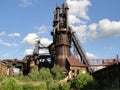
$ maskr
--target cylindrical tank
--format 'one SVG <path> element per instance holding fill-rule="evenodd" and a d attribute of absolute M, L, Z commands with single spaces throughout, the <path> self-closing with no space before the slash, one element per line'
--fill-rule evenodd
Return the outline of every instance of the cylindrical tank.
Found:
<path fill-rule="evenodd" d="M 66 59 L 69 55 L 70 57 L 70 44 L 68 35 L 68 31 L 65 29 L 61 29 L 63 30 L 59 30 L 58 34 L 57 32 L 56 40 L 56 44 L 55 49 L 56 47 L 55 54 L 55 62 L 56 64 L 61 66 L 62 68 L 66 68 Z"/>

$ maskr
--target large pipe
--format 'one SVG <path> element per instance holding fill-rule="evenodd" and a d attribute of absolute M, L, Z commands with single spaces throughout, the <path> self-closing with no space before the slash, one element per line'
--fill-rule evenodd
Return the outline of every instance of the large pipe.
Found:
<path fill-rule="evenodd" d="M 59 31 L 59 27 L 60 15 L 60 8 L 58 7 L 56 7 L 56 18 L 55 18 L 57 22 L 57 28 Z"/>
<path fill-rule="evenodd" d="M 68 29 L 68 8 L 69 10 L 67 3 L 63 3 L 62 8 L 63 15 L 65 26 L 66 29 Z"/>

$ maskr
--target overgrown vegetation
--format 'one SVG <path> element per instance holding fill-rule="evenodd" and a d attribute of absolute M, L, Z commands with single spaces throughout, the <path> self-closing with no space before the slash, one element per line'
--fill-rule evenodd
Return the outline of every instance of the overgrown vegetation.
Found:
<path fill-rule="evenodd" d="M 22 90 L 47 90 L 47 86 L 45 82 L 41 82 L 38 86 L 35 86 L 31 84 L 26 84 L 22 85 Z"/>
<path fill-rule="evenodd" d="M 63 75 L 61 68 L 59 66 L 55 65 L 55 67 L 50 70 L 51 69 L 45 68 L 41 68 L 39 71 L 37 67 L 34 67 L 32 71 L 32 72 L 25 76 L 24 75 L 20 73 L 20 74 L 15 76 L 11 78 L 11 77 L 6 78 L 2 81 L 2 78 L 1 80 L 2 83 L 1 84 L 0 90 L 69 90 L 70 88 L 70 84 L 67 83 L 67 82 L 63 85 L 61 85 L 59 81 L 62 79 L 63 79 L 67 76 L 64 74 Z M 1 79 L 3 76 L 0 76 Z M 9 88 L 6 87 L 10 86 L 9 87 Z M 18 88 L 20 89 L 17 89 Z"/>
<path fill-rule="evenodd" d="M 0 74 L 0 81 L 1 83 L 4 79 L 6 77 Z"/>
<path fill-rule="evenodd" d="M 14 78 L 6 78 L 2 81 L 1 85 L 0 90 L 22 90 L 22 86 L 17 84 L 17 80 Z"/>
<path fill-rule="evenodd" d="M 53 78 L 58 80 L 63 79 L 67 76 L 66 75 L 62 73 L 62 69 L 57 65 L 55 65 L 51 70 L 51 72 L 53 76 Z"/>
<path fill-rule="evenodd" d="M 84 74 L 80 73 L 79 75 L 74 78 L 71 82 L 72 87 L 76 90 L 81 90 L 79 89 L 83 88 L 93 81 L 93 77 L 92 76 L 88 74 Z M 91 88 L 91 87 L 90 86 L 90 88 Z"/>
<path fill-rule="evenodd" d="M 100 90 L 98 89 L 103 90 L 114 90 L 112 89 L 110 89 L 109 82 L 106 80 L 104 80 L 104 82 L 97 81 L 91 76 L 93 75 L 86 74 L 82 74 L 80 71 L 79 75 L 77 75 L 74 79 L 67 82 L 61 84 L 60 81 L 61 80 L 65 78 L 66 76 L 67 75 L 63 74 L 60 67 L 56 65 L 55 67 L 50 70 L 51 69 L 45 68 L 41 68 L 39 71 L 35 66 L 31 73 L 25 76 L 20 73 L 20 74 L 13 77 L 5 77 L 2 75 L 0 75 L 0 79 L 1 83 L 0 90 Z M 115 88 L 113 89 L 115 90 L 119 90 L 119 88 Z"/>

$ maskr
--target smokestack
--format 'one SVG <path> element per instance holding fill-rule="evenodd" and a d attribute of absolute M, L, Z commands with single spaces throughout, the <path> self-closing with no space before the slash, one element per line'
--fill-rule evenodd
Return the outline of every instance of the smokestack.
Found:
<path fill-rule="evenodd" d="M 67 3 L 63 3 L 62 6 L 62 11 L 64 22 L 64 26 L 67 30 L 68 28 L 68 8 L 69 10 Z"/>

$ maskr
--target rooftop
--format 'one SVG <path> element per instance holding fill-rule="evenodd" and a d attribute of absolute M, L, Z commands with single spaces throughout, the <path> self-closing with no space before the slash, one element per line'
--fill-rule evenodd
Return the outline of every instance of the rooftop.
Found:
<path fill-rule="evenodd" d="M 86 67 L 86 65 L 82 63 L 77 59 L 73 56 L 71 56 L 67 58 L 68 62 L 69 62 L 70 66 L 76 66 L 79 67 L 77 66 L 82 67 Z"/>

